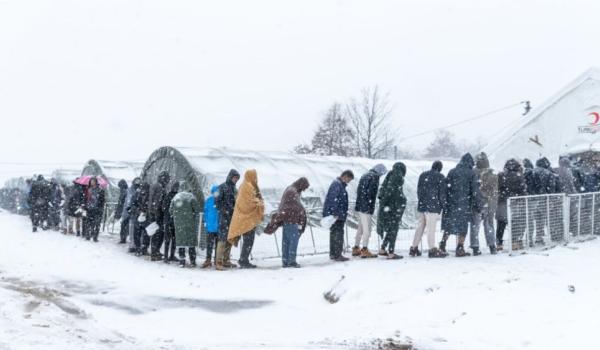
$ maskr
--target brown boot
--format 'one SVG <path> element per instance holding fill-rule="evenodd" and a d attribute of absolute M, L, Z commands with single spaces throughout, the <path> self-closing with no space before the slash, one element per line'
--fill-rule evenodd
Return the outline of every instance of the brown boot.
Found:
<path fill-rule="evenodd" d="M 226 271 L 227 269 L 221 264 L 217 263 L 215 267 L 216 270 L 219 271 Z"/>
<path fill-rule="evenodd" d="M 383 257 L 387 257 L 388 256 L 388 252 L 384 249 L 380 249 L 378 255 Z"/>
<path fill-rule="evenodd" d="M 360 250 L 360 257 L 364 259 L 367 258 L 375 258 L 378 256 L 374 254 L 373 254 L 365 247 Z"/>
<path fill-rule="evenodd" d="M 204 260 L 206 261 L 202 264 L 201 268 L 204 269 L 212 267 L 212 262 L 209 260 Z"/>
<path fill-rule="evenodd" d="M 361 251 L 359 247 L 357 246 L 356 246 L 352 248 L 352 256 L 355 257 L 361 256 Z"/>

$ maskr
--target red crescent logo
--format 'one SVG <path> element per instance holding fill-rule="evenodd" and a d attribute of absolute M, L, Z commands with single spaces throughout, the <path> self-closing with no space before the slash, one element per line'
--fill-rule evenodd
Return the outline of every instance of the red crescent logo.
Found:
<path fill-rule="evenodd" d="M 600 113 L 596 112 L 592 112 L 587 115 L 594 117 L 594 121 L 590 124 L 594 125 L 598 125 L 600 122 Z"/>

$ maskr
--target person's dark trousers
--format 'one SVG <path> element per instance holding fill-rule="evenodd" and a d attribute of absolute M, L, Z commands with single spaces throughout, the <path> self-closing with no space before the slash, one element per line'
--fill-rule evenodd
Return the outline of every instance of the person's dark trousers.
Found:
<path fill-rule="evenodd" d="M 282 262 L 284 267 L 290 266 L 296 264 L 297 249 L 300 236 L 298 225 L 294 224 L 285 224 L 283 227 L 282 250 Z"/>
<path fill-rule="evenodd" d="M 84 227 L 83 228 L 83 237 L 88 240 L 93 236 L 94 228 L 95 225 L 94 220 L 94 215 L 90 212 L 88 211 L 87 215 L 83 218 Z"/>
<path fill-rule="evenodd" d="M 393 230 L 390 232 L 386 232 L 386 233 L 381 246 L 382 250 L 387 250 L 391 254 L 393 254 L 395 250 L 395 246 L 397 238 L 398 231 L 397 230 Z"/>
<path fill-rule="evenodd" d="M 171 224 L 166 224 L 169 226 L 165 228 L 164 249 L 164 259 L 167 260 L 174 260 L 175 258 L 175 254 L 176 244 L 175 240 L 174 229 Z"/>
<path fill-rule="evenodd" d="M 141 250 L 141 237 L 143 228 L 141 224 L 134 219 L 135 220 L 133 224 L 133 245 L 136 252 L 140 252 Z"/>
<path fill-rule="evenodd" d="M 216 251 L 218 240 L 218 233 L 214 233 L 208 232 L 207 236 L 206 257 L 206 261 L 212 261 L 213 251 L 214 249 L 215 257 L 215 264 L 216 262 Z"/>
<path fill-rule="evenodd" d="M 128 217 L 126 217 L 121 219 L 120 234 L 120 242 L 122 243 L 126 243 L 129 231 L 129 226 L 130 218 Z"/>
<path fill-rule="evenodd" d="M 89 217 L 88 226 L 89 226 L 88 231 L 88 236 L 86 236 L 86 240 L 88 238 L 92 238 L 97 241 L 99 235 L 102 217 L 102 212 L 100 211 L 88 211 L 88 219 Z"/>
<path fill-rule="evenodd" d="M 255 236 L 255 230 L 251 230 L 251 231 L 247 233 L 242 236 L 243 240 L 240 256 L 239 264 L 241 265 L 245 265 L 249 264 L 249 258 L 253 247 Z"/>
<path fill-rule="evenodd" d="M 189 253 L 190 263 L 195 264 L 196 260 L 196 251 L 195 247 L 188 247 Z M 187 249 L 184 247 L 180 247 L 178 250 L 179 257 L 181 260 L 185 260 L 186 256 L 185 250 Z"/>
<path fill-rule="evenodd" d="M 164 226 L 162 222 L 156 222 L 158 223 L 160 228 L 151 238 L 151 250 L 152 256 L 156 256 L 160 255 L 160 248 L 162 247 L 164 240 L 164 231 L 163 226 Z"/>
<path fill-rule="evenodd" d="M 148 253 L 148 249 L 150 246 L 151 240 L 150 236 L 147 235 L 146 229 L 147 225 L 143 222 L 140 226 L 141 234 L 141 253 L 146 254 Z"/>
<path fill-rule="evenodd" d="M 334 259 L 338 258 L 342 256 L 344 241 L 344 236 L 345 230 L 344 232 L 345 221 L 341 220 L 337 220 L 330 228 L 330 258 Z"/>
<path fill-rule="evenodd" d="M 496 240 L 498 245 L 502 245 L 503 244 L 503 240 L 504 232 L 508 223 L 507 221 L 499 220 L 498 219 L 497 223 Z"/>
<path fill-rule="evenodd" d="M 32 208 L 30 212 L 30 217 L 32 224 L 33 230 L 34 232 L 37 231 L 37 228 L 40 227 L 41 223 L 41 221 L 40 223 L 41 217 L 39 211 L 37 208 Z"/>

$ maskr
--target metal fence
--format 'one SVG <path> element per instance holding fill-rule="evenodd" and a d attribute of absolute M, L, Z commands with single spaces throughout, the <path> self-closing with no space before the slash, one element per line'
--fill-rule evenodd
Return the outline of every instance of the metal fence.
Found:
<path fill-rule="evenodd" d="M 600 234 L 598 207 L 599 192 L 568 195 L 562 194 L 554 194 L 516 197 L 509 198 L 507 205 L 508 223 L 508 243 L 507 247 L 508 251 L 530 249 L 536 247 L 543 249 L 568 242 L 575 237 L 587 235 Z"/>

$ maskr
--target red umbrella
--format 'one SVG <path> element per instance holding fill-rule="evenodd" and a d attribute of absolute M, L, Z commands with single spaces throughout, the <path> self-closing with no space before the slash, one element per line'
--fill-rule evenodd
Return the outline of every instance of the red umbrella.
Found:
<path fill-rule="evenodd" d="M 76 179 L 74 182 L 85 186 L 89 186 L 89 183 L 92 178 L 96 178 L 98 183 L 100 187 L 105 188 L 107 188 L 109 184 L 108 183 L 104 178 L 100 176 L 96 176 L 86 175 L 87 176 L 82 176 Z"/>

